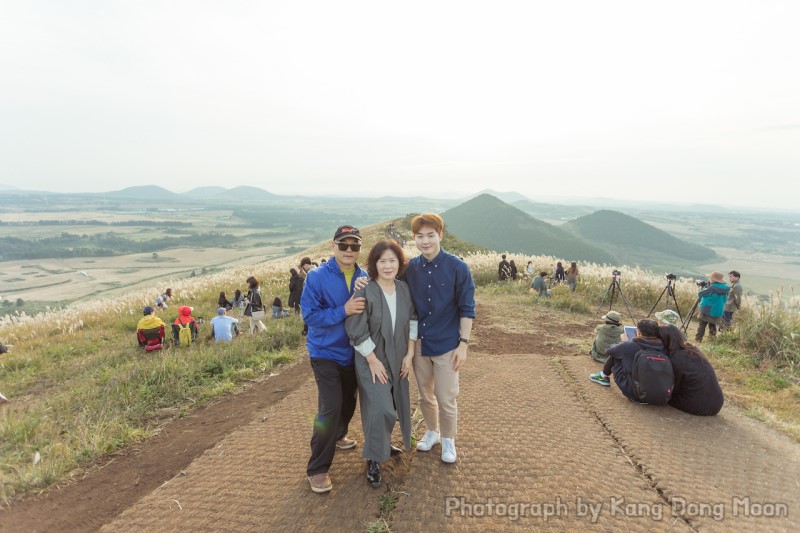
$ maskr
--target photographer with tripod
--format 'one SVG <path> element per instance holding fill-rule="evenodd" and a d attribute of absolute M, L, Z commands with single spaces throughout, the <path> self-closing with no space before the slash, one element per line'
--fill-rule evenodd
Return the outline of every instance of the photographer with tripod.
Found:
<path fill-rule="evenodd" d="M 709 334 L 712 339 L 716 337 L 718 326 L 723 326 L 723 317 L 725 305 L 731 288 L 723 281 L 724 278 L 721 272 L 715 271 L 708 275 L 709 282 L 701 282 L 697 283 L 702 287 L 698 294 L 700 312 L 700 316 L 695 341 L 701 343 L 708 325 Z"/>

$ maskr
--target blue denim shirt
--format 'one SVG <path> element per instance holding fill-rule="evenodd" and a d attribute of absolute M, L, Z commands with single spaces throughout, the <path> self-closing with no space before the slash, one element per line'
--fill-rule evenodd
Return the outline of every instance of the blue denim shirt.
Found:
<path fill-rule="evenodd" d="M 460 329 L 460 318 L 475 318 L 474 283 L 469 267 L 461 259 L 443 250 L 430 262 L 421 255 L 410 260 L 405 275 L 418 316 L 418 336 L 422 343 L 422 356 L 439 356 L 454 349 L 459 345 Z"/>

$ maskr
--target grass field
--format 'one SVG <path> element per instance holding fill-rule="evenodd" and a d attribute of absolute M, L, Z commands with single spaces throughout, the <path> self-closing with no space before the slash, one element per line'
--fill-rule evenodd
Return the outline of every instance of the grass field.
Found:
<path fill-rule="evenodd" d="M 0 340 L 14 344 L 14 350 L 1 359 L 0 388 L 12 401 L 0 411 L 0 500 L 10 500 L 81 471 L 81 467 L 119 448 L 152 435 L 166 421 L 234 388 L 243 380 L 258 379 L 297 355 L 302 339 L 299 319 L 269 320 L 269 333 L 257 337 L 245 336 L 222 348 L 208 341 L 208 329 L 203 330 L 198 344 L 188 349 L 173 349 L 148 357 L 135 346 L 134 332 L 143 305 L 150 305 L 162 284 L 150 279 L 144 289 L 117 288 L 115 296 L 80 302 L 65 310 L 34 318 L 0 319 Z M 725 382 L 725 394 L 750 414 L 800 438 L 800 347 L 800 327 L 795 313 L 769 311 L 759 316 L 750 307 L 742 312 L 740 329 L 704 346 Z M 477 299 L 499 307 L 510 301 L 524 312 L 529 305 L 550 308 L 578 324 L 591 319 L 608 283 L 606 267 L 583 264 L 578 289 L 573 294 L 563 286 L 553 290 L 552 299 L 535 298 L 527 292 L 527 279 L 514 283 L 496 283 L 496 253 L 464 254 L 479 287 Z M 171 323 L 177 305 L 193 305 L 196 316 L 213 316 L 219 291 L 243 287 L 245 278 L 252 273 L 262 279 L 262 293 L 267 301 L 278 295 L 285 301 L 288 291 L 288 269 L 298 263 L 298 255 L 265 262 L 263 255 L 243 257 L 238 267 L 226 260 L 225 268 L 206 276 L 170 278 L 176 294 L 172 307 L 161 315 Z M 637 269 L 624 269 L 626 295 L 640 317 L 659 293 L 663 280 Z M 696 288 L 690 279 L 678 283 L 678 297 L 683 306 L 694 298 Z M 119 276 L 141 274 L 141 269 L 123 264 L 99 265 Z M 384 223 L 363 229 L 367 249 L 383 235 Z M 514 256 L 521 266 L 531 259 L 537 268 L 552 264 L 555 258 Z M 586 337 L 563 340 L 582 349 L 591 342 L 589 327 Z M 330 243 L 323 243 L 306 252 L 313 256 L 327 255 Z M 64 265 L 41 263 L 41 271 L 56 270 Z M 99 259 L 89 259 L 85 266 L 97 266 Z M 29 263 L 19 271 L 35 272 Z M 196 254 L 223 253 L 203 249 Z M 444 246 L 459 247 L 445 238 Z M 412 242 L 407 252 L 415 254 Z"/>
<path fill-rule="evenodd" d="M 75 301 L 100 295 L 109 296 L 128 290 L 150 286 L 155 297 L 174 281 L 190 277 L 192 271 L 199 275 L 203 268 L 210 272 L 245 264 L 255 264 L 285 255 L 286 246 L 267 246 L 251 248 L 176 249 L 159 252 L 160 261 L 153 261 L 152 254 L 136 254 L 108 257 L 6 262 L 2 264 L 3 298 L 14 300 L 20 297 L 24 300 Z"/>

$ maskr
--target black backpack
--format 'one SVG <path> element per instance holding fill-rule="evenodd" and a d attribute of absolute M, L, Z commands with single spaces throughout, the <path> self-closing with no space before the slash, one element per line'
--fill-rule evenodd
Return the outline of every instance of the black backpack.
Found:
<path fill-rule="evenodd" d="M 674 388 L 674 373 L 671 361 L 666 355 L 656 350 L 642 349 L 635 354 L 633 362 L 632 375 L 633 395 L 642 403 L 657 405 L 664 405 L 668 403 Z"/>

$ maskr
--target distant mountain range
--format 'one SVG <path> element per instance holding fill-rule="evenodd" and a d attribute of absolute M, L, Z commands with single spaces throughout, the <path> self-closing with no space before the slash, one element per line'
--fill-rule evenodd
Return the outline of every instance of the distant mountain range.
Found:
<path fill-rule="evenodd" d="M 531 216 L 515 206 L 520 204 L 550 214 L 546 208 L 527 201 L 518 201 L 511 205 L 485 193 L 445 212 L 443 216 L 449 229 L 462 239 L 499 252 L 504 251 L 540 255 L 551 255 L 568 261 L 579 260 L 618 265 L 627 264 L 682 270 L 696 264 L 711 261 L 719 257 L 709 248 L 684 241 L 631 216 L 611 210 L 603 210 L 587 214 L 559 226 L 552 225 Z M 560 209 L 566 206 L 548 206 Z"/>
<path fill-rule="evenodd" d="M 565 223 L 562 227 L 582 239 L 612 253 L 620 263 L 683 267 L 687 265 L 709 262 L 719 257 L 711 248 L 687 242 L 631 216 L 613 210 L 601 210 Z"/>
<path fill-rule="evenodd" d="M 550 255 L 568 260 L 590 261 L 600 263 L 615 263 L 614 256 L 600 248 L 592 245 L 570 232 L 537 219 L 489 194 L 482 194 L 447 211 L 442 215 L 448 228 L 459 238 L 492 250 L 522 253 L 533 255 Z"/>
<path fill-rule="evenodd" d="M 196 188 L 184 193 L 175 193 L 159 186 L 150 185 L 146 186 L 136 186 L 106 193 L 99 193 L 100 196 L 119 198 L 153 198 L 183 200 L 195 200 L 233 202 L 259 202 L 277 199 L 280 196 L 259 188 L 248 186 L 240 186 L 230 189 L 214 186 Z"/>

